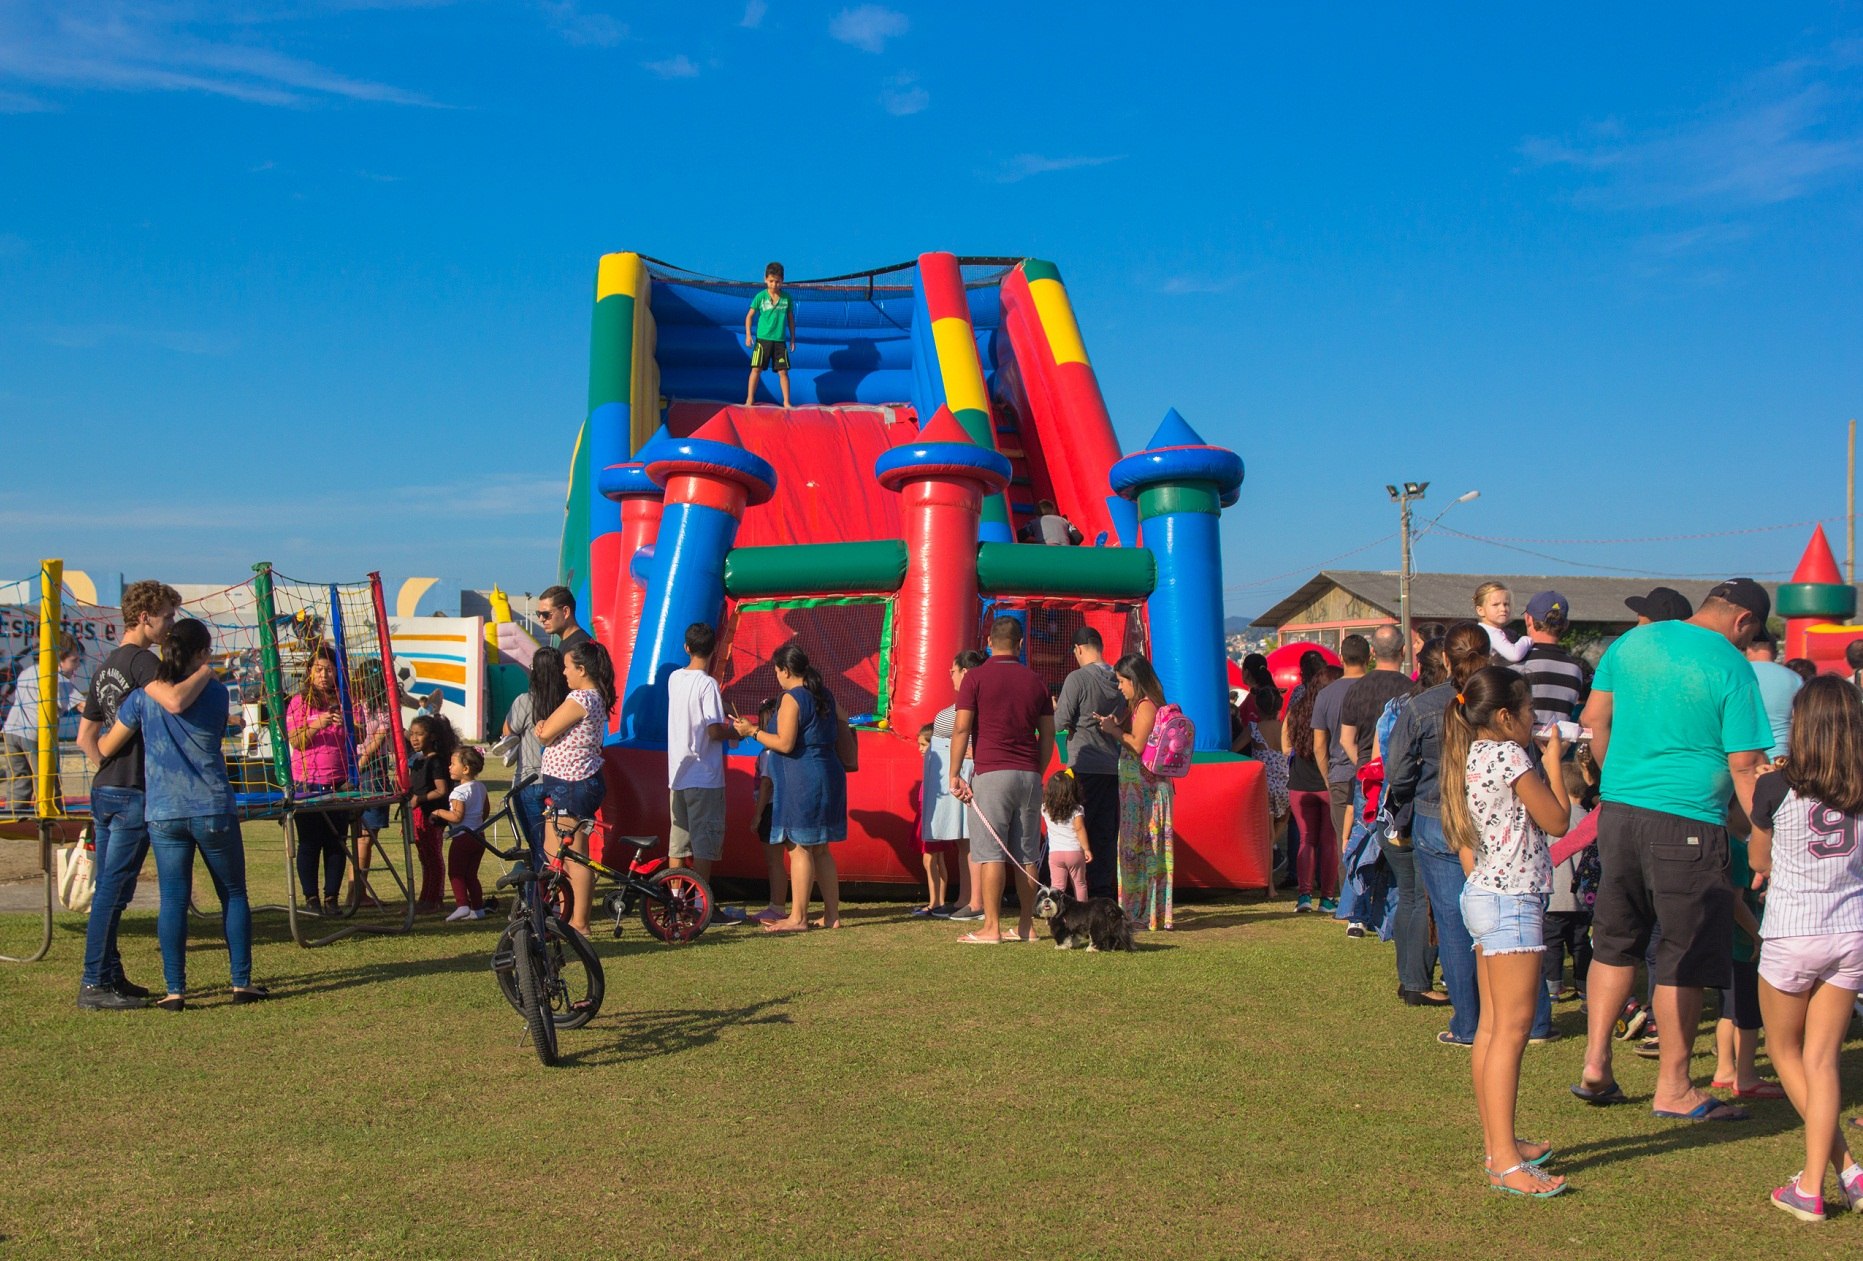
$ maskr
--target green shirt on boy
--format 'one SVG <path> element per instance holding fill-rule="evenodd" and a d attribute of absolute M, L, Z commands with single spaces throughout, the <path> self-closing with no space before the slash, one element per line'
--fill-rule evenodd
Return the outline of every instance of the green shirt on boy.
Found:
<path fill-rule="evenodd" d="M 760 341 L 784 342 L 788 339 L 791 299 L 787 293 L 779 293 L 773 296 L 766 290 L 757 295 L 753 301 L 751 309 L 756 315 L 754 337 Z"/>

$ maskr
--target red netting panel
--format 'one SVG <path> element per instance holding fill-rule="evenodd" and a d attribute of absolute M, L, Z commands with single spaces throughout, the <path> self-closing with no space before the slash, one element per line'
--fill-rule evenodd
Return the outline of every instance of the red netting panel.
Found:
<path fill-rule="evenodd" d="M 853 718 L 876 713 L 883 684 L 882 637 L 887 607 L 885 603 L 829 604 L 795 608 L 759 609 L 753 603 L 734 610 L 721 687 L 728 708 L 747 717 L 754 716 L 763 701 L 781 695 L 769 659 L 783 645 L 796 642 L 822 676 L 842 715 Z"/>
<path fill-rule="evenodd" d="M 1111 663 L 1127 652 L 1146 652 L 1142 607 L 1129 603 L 1009 598 L 983 601 L 978 643 L 987 646 L 990 625 L 1000 614 L 1026 614 L 1024 652 L 1026 663 L 1039 675 L 1052 694 L 1058 694 L 1067 675 L 1076 668 L 1073 652 L 1073 639 L 1080 626 L 1091 625 L 1102 635 L 1106 660 Z"/>

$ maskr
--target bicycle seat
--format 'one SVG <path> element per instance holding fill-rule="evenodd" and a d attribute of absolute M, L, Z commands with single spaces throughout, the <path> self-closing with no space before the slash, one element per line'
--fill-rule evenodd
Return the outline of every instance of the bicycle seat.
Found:
<path fill-rule="evenodd" d="M 643 850 L 657 844 L 660 839 L 656 836 L 645 836 L 611 835 L 608 839 L 614 842 L 622 843 Z"/>
<path fill-rule="evenodd" d="M 534 882 L 538 879 L 538 873 L 527 866 L 523 866 L 515 869 L 498 879 L 495 888 L 504 888 Z"/>

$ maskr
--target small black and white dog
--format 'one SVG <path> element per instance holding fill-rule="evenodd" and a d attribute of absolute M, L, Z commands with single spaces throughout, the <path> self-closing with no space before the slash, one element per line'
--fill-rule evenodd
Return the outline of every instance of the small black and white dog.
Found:
<path fill-rule="evenodd" d="M 1119 950 L 1136 951 L 1130 922 L 1116 900 L 1102 897 L 1079 902 L 1058 890 L 1040 888 L 1035 899 L 1034 913 L 1047 921 L 1057 949 L 1085 948 L 1090 951 Z"/>

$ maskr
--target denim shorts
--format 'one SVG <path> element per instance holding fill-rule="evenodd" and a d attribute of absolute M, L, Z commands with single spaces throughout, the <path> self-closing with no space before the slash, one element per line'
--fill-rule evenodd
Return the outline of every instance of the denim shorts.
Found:
<path fill-rule="evenodd" d="M 568 781 L 547 775 L 541 776 L 541 786 L 553 809 L 582 820 L 593 820 L 604 800 L 605 792 L 603 776 L 599 772 L 584 779 Z"/>
<path fill-rule="evenodd" d="M 1476 946 L 1486 956 L 1544 951 L 1544 919 L 1549 897 L 1542 894 L 1509 894 L 1493 892 L 1466 883 L 1459 899 L 1463 921 Z"/>

